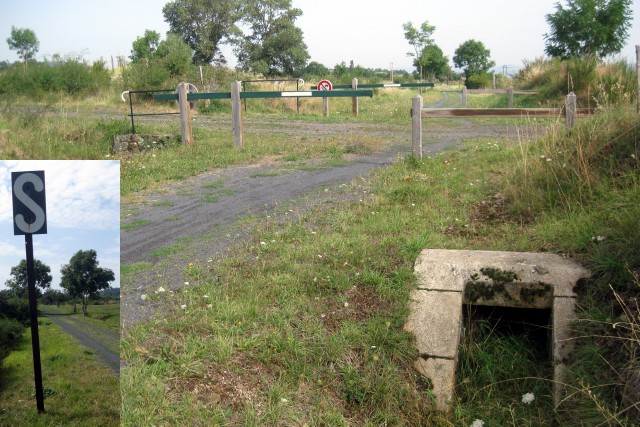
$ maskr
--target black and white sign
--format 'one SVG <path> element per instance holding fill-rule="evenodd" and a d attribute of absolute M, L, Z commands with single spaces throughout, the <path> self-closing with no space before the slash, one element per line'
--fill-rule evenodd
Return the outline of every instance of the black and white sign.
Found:
<path fill-rule="evenodd" d="M 31 171 L 29 172 L 12 172 L 13 215 L 14 223 L 14 235 L 39 234 L 47 234 L 45 183 L 44 171 Z"/>

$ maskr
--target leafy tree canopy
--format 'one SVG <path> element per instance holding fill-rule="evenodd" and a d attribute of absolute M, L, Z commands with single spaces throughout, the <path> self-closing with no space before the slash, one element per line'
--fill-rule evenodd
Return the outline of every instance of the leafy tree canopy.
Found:
<path fill-rule="evenodd" d="M 160 35 L 158 32 L 150 30 L 145 30 L 144 36 L 136 38 L 136 39 L 133 43 L 130 58 L 134 63 L 144 59 L 149 59 L 153 58 L 160 42 Z"/>
<path fill-rule="evenodd" d="M 545 41 L 545 53 L 552 57 L 558 57 L 564 59 L 575 56 L 588 56 L 592 55 L 601 58 L 620 52 L 628 36 L 632 18 L 632 0 L 568 0 L 566 9 L 558 1 L 555 13 L 546 15 L 546 20 L 550 27 L 550 32 L 544 35 Z"/>
<path fill-rule="evenodd" d="M 18 265 L 11 268 L 10 274 L 11 278 L 6 281 L 5 283 L 12 291 L 15 296 L 23 298 L 28 297 L 28 288 L 27 265 L 26 260 L 22 259 Z M 40 296 L 41 292 L 38 288 L 46 289 L 50 287 L 52 279 L 50 272 L 50 267 L 38 260 L 34 260 L 34 267 L 36 291 L 37 296 Z"/>
<path fill-rule="evenodd" d="M 26 65 L 27 61 L 34 58 L 39 49 L 39 42 L 33 30 L 26 28 L 17 28 L 12 26 L 10 37 L 6 39 L 9 49 L 16 51 L 18 55 Z"/>
<path fill-rule="evenodd" d="M 98 266 L 97 254 L 95 250 L 80 250 L 72 256 L 68 264 L 62 266 L 61 271 L 61 287 L 65 289 L 71 298 L 81 298 L 82 304 L 83 315 L 86 315 L 87 309 L 88 299 L 96 295 L 100 290 L 108 288 L 110 283 L 115 279 L 113 271 L 109 269 L 102 268 Z"/>
<path fill-rule="evenodd" d="M 455 66 L 464 70 L 465 79 L 468 80 L 471 76 L 488 73 L 491 67 L 495 66 L 495 62 L 490 59 L 490 50 L 486 49 L 482 42 L 471 39 L 464 42 L 456 49 L 453 61 Z"/>
<path fill-rule="evenodd" d="M 295 26 L 295 21 L 302 13 L 301 9 L 291 8 L 291 0 L 251 0 L 246 2 L 243 21 L 251 28 L 251 34 L 238 40 L 235 52 L 238 58 L 240 68 L 246 71 L 254 71 L 268 76 L 287 75 L 291 76 L 302 71 L 309 58 L 306 45 L 303 40 L 303 34 L 301 29 Z"/>
<path fill-rule="evenodd" d="M 176 0 L 166 4 L 163 8 L 164 20 L 170 24 L 170 31 L 179 35 L 194 51 L 194 64 L 203 65 L 215 62 L 224 63 L 226 62 L 220 50 L 220 45 L 236 37 L 241 33 L 236 24 L 242 18 L 242 2 L 238 0 Z"/>
<path fill-rule="evenodd" d="M 448 63 L 448 59 L 443 53 L 442 49 L 435 44 L 431 44 L 423 49 L 421 55 L 414 60 L 414 65 L 419 68 L 421 65 L 423 74 L 420 78 L 426 78 L 429 76 L 432 78 L 436 77 L 441 79 L 446 77 L 450 69 Z"/>
<path fill-rule="evenodd" d="M 428 21 L 424 21 L 420 26 L 420 28 L 417 28 L 410 22 L 403 23 L 404 37 L 413 48 L 414 52 L 408 52 L 407 55 L 414 58 L 414 64 L 418 67 L 420 76 L 422 77 L 423 73 L 424 64 L 422 60 L 422 55 L 426 47 L 431 45 L 434 41 L 431 37 L 436 28 L 435 26 L 429 25 Z"/>

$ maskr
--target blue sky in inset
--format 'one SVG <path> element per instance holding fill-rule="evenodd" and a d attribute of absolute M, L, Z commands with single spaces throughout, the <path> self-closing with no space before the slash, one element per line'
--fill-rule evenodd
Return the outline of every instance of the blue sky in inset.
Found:
<path fill-rule="evenodd" d="M 120 275 L 120 161 L 64 160 L 53 160 L 33 161 L 0 161 L 0 289 L 5 289 L 5 281 L 10 278 L 10 269 L 25 258 L 24 235 L 14 235 L 12 213 L 11 172 L 45 170 L 45 181 L 47 221 L 47 234 L 33 234 L 34 257 L 49 266 L 53 277 L 52 286 L 59 290 L 60 270 L 78 250 L 96 249 L 99 266 L 112 269 L 117 279 L 110 286 L 119 287 Z"/>

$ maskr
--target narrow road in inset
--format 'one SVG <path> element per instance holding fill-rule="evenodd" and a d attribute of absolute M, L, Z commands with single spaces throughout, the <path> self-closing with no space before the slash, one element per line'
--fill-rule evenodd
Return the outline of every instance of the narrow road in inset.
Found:
<path fill-rule="evenodd" d="M 118 333 L 111 331 L 73 317 L 71 314 L 62 314 L 44 313 L 44 315 L 70 336 L 77 340 L 85 349 L 95 354 L 100 361 L 111 369 L 119 378 L 120 366 L 119 344 L 120 338 Z"/>

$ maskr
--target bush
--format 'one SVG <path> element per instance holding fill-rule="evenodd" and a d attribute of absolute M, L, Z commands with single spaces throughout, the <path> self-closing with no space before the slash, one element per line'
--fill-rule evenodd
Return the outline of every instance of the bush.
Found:
<path fill-rule="evenodd" d="M 472 89 L 487 88 L 492 86 L 492 78 L 487 74 L 480 74 L 478 75 L 474 75 L 469 77 L 466 81 L 466 86 L 468 89 Z"/>
<path fill-rule="evenodd" d="M 29 304 L 27 298 L 19 298 L 14 296 L 7 290 L 3 291 L 0 291 L 0 319 L 3 318 L 13 319 L 23 323 L 28 322 L 30 318 L 29 309 Z"/>
<path fill-rule="evenodd" d="M 25 328 L 21 323 L 14 319 L 0 318 L 0 360 L 5 357 L 8 353 L 9 348 L 15 344 L 22 335 Z"/>
<path fill-rule="evenodd" d="M 0 70 L 0 94 L 14 96 L 19 95 L 31 98 L 39 98 L 46 94 L 61 93 L 72 95 L 83 95 L 94 94 L 101 90 L 110 88 L 111 74 L 105 67 L 104 62 L 97 62 L 90 66 L 75 59 L 67 59 L 49 62 L 33 63 L 25 70 L 21 64 L 15 64 L 4 70 Z"/>

